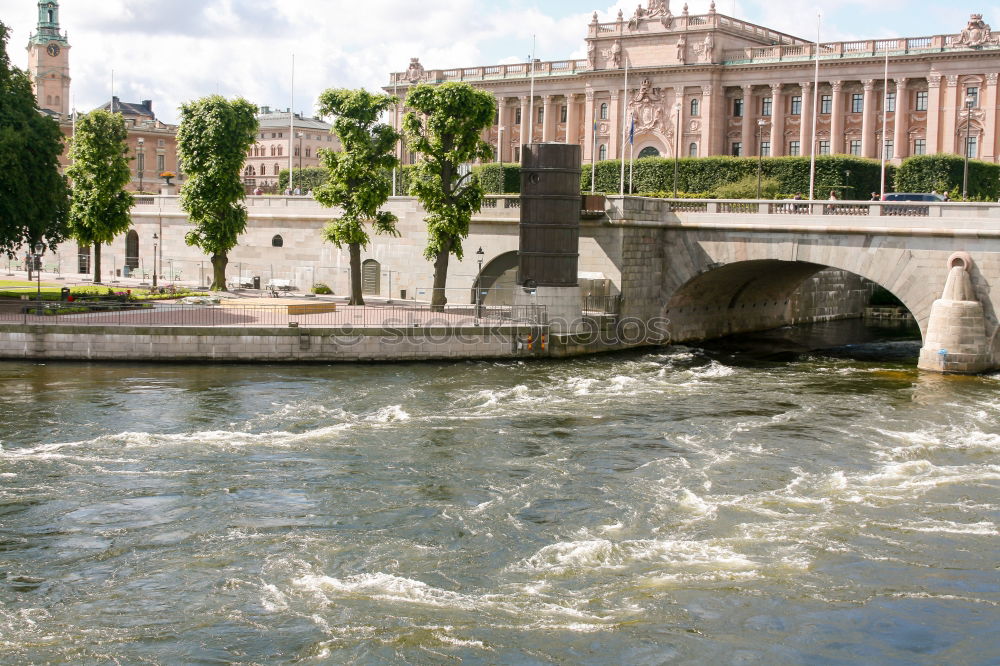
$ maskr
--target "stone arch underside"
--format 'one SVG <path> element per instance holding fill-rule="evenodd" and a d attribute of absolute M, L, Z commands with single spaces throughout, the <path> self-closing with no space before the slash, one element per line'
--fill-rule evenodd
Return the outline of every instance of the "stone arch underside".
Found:
<path fill-rule="evenodd" d="M 913 315 L 924 337 L 933 301 L 940 297 L 947 277 L 943 259 L 935 261 L 903 247 L 874 245 L 870 237 L 858 235 L 822 240 L 801 237 L 735 238 L 731 232 L 713 232 L 697 240 L 686 238 L 681 244 L 687 250 L 680 253 L 667 251 L 668 270 L 664 276 L 662 314 L 670 320 L 671 334 L 676 341 L 708 339 L 738 333 L 766 330 L 795 322 L 790 307 L 793 293 L 808 279 L 826 268 L 838 269 L 864 278 L 884 288 L 897 297 Z"/>
<path fill-rule="evenodd" d="M 517 273 L 519 265 L 519 258 L 517 250 L 500 254 L 483 265 L 481 276 L 474 282 L 471 303 L 476 303 L 476 287 L 478 282 L 483 292 L 480 296 L 482 305 L 514 305 L 514 290 L 517 286 Z"/>

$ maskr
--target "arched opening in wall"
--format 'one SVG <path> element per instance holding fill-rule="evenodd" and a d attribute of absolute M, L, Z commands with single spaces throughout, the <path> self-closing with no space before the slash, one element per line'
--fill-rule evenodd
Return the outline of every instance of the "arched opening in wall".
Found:
<path fill-rule="evenodd" d="M 668 320 L 671 339 L 675 342 L 703 341 L 780 329 L 784 340 L 800 340 L 807 348 L 820 349 L 857 342 L 866 342 L 883 337 L 910 341 L 904 349 L 914 356 L 919 353 L 921 333 L 909 308 L 885 288 L 859 275 L 843 270 L 812 263 L 775 260 L 752 260 L 727 264 L 704 271 L 674 290 L 664 310 L 664 317 Z M 817 324 L 792 331 L 782 327 Z"/>
<path fill-rule="evenodd" d="M 271 242 L 272 247 L 283 247 L 283 239 L 281 235 L 274 235 Z"/>
<path fill-rule="evenodd" d="M 362 291 L 363 295 L 378 295 L 380 292 L 380 279 L 381 275 L 380 264 L 377 260 L 369 259 L 362 262 Z"/>
<path fill-rule="evenodd" d="M 77 260 L 77 272 L 80 274 L 89 274 L 91 270 L 91 247 L 87 245 L 78 244 Z"/>
<path fill-rule="evenodd" d="M 656 148 L 652 146 L 647 146 L 641 150 L 638 156 L 638 159 L 648 158 L 655 157 L 660 157 L 660 151 Z"/>
<path fill-rule="evenodd" d="M 126 247 L 125 266 L 131 270 L 136 270 L 139 266 L 139 240 L 138 233 L 133 229 L 126 234 Z"/>
<path fill-rule="evenodd" d="M 476 303 L 477 287 L 480 292 L 480 304 L 491 306 L 506 306 L 514 304 L 514 291 L 517 287 L 517 273 L 519 265 L 518 251 L 510 251 L 502 254 L 494 258 L 484 265 L 478 280 L 473 286 L 471 297 L 471 303 Z"/>

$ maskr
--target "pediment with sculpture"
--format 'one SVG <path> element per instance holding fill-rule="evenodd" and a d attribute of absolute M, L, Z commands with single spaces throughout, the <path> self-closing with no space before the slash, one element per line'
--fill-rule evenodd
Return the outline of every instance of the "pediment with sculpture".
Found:
<path fill-rule="evenodd" d="M 959 39 L 953 43 L 963 46 L 975 47 L 987 45 L 996 45 L 1000 44 L 1000 36 L 992 34 L 990 25 L 984 22 L 982 14 L 972 14 L 966 28 L 959 33 Z"/>
<path fill-rule="evenodd" d="M 673 124 L 671 120 L 670 109 L 660 90 L 653 87 L 649 79 L 644 79 L 638 91 L 631 94 L 629 100 L 629 112 L 634 119 L 636 132 L 659 132 L 669 137 L 673 136 Z"/>

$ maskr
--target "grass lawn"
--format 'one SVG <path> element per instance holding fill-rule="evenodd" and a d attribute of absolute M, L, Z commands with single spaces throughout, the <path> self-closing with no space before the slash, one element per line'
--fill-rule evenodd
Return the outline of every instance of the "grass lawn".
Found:
<path fill-rule="evenodd" d="M 37 288 L 37 281 L 11 280 L 0 280 L 0 289 L 8 287 L 26 287 Z M 59 286 L 47 281 L 42 281 L 43 292 L 46 287 L 57 287 Z"/>
<path fill-rule="evenodd" d="M 153 300 L 168 299 L 196 295 L 206 295 L 205 292 L 182 289 L 178 289 L 175 294 L 167 293 L 153 293 L 148 289 L 142 289 L 125 287 L 111 288 L 104 286 L 87 285 L 71 287 L 71 292 L 75 298 L 83 298 L 89 295 L 105 295 L 109 292 L 119 293 L 129 291 L 134 300 Z M 4 280 L 0 280 L 0 298 L 8 298 L 19 299 L 25 295 L 35 298 L 38 286 L 36 282 Z M 42 281 L 41 286 L 42 300 L 59 300 L 64 285 Z"/>

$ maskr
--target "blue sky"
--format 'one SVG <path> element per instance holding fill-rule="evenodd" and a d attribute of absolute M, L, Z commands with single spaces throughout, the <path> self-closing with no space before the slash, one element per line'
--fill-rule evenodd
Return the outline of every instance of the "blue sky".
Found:
<path fill-rule="evenodd" d="M 583 39 L 592 13 L 597 10 L 602 20 L 612 20 L 620 6 L 631 16 L 638 1 L 564 0 L 491 2 L 482 0 L 376 0 L 366 3 L 328 0 L 61 0 L 62 27 L 69 31 L 74 100 L 78 109 L 88 111 L 109 99 L 113 69 L 118 97 L 128 101 L 151 99 L 160 118 L 175 122 L 179 103 L 208 94 L 242 95 L 258 104 L 284 108 L 289 105 L 291 53 L 296 53 L 295 109 L 311 114 L 316 97 L 326 87 L 380 87 L 392 70 L 404 71 L 411 57 L 419 57 L 428 69 L 481 65 L 525 59 L 531 49 L 532 33 L 537 36 L 537 57 L 548 60 L 586 57 Z M 970 13 L 980 13 L 1000 32 L 1000 5 L 977 0 L 975 5 L 905 0 L 823 0 L 815 2 L 720 0 L 717 11 L 809 39 L 815 36 L 817 10 L 823 13 L 823 41 L 956 33 L 964 27 Z M 0 0 L 0 20 L 14 30 L 8 49 L 14 64 L 26 66 L 25 44 L 37 20 L 36 0 Z M 709 0 L 690 1 L 691 13 L 707 12 Z M 672 11 L 679 14 L 684 3 L 672 0 Z"/>

